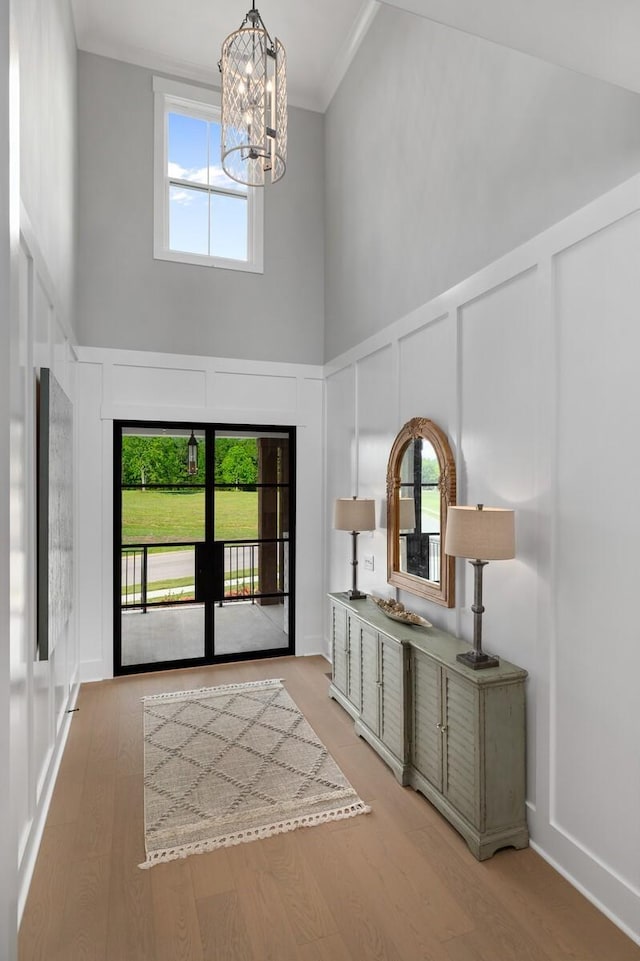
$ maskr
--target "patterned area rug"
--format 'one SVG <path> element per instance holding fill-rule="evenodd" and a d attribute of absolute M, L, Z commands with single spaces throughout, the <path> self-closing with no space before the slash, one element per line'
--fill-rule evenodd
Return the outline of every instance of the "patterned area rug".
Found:
<path fill-rule="evenodd" d="M 145 868 L 192 854 L 246 842 L 303 827 L 368 813 L 371 809 L 362 802 L 278 679 L 271 680 L 153 696 L 144 698 L 144 784 L 146 861 L 139 866 Z"/>

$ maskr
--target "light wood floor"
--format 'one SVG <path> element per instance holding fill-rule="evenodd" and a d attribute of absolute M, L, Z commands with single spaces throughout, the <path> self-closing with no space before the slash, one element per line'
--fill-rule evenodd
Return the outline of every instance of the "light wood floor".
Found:
<path fill-rule="evenodd" d="M 290 658 L 117 679 L 82 687 L 47 824 L 20 934 L 20 961 L 386 961 L 640 961 L 640 950 L 531 850 L 505 850 L 483 864 L 474 860 L 461 838 L 420 795 L 400 786 L 374 752 L 354 735 L 352 722 L 341 708 L 327 698 L 327 664 L 322 658 Z M 283 676 L 288 690 L 373 813 L 141 870 L 136 866 L 144 859 L 142 789 L 143 760 L 141 695 L 254 679 Z"/>

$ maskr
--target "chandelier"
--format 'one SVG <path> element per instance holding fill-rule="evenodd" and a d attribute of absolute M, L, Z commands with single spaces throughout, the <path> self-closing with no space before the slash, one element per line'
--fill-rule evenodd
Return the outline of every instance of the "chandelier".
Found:
<path fill-rule="evenodd" d="M 223 43 L 219 66 L 222 83 L 222 120 L 221 149 L 223 170 L 233 180 L 249 186 L 263 186 L 269 173 L 272 184 L 281 179 L 286 169 L 287 135 L 286 55 L 284 48 L 277 38 L 272 40 L 253 1 L 252 9 L 248 11 L 239 29 L 228 36 Z"/>

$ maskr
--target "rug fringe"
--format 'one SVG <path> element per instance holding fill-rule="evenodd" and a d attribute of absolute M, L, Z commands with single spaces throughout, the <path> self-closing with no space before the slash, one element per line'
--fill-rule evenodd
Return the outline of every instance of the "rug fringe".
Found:
<path fill-rule="evenodd" d="M 310 827 L 329 822 L 371 813 L 371 807 L 363 802 L 359 801 L 344 807 L 329 811 L 289 819 L 254 829 L 249 829 L 212 839 L 161 850 L 147 855 L 147 860 L 137 866 L 142 869 L 148 869 L 158 864 L 186 857 L 193 854 L 206 853 L 222 847 L 229 847 L 288 832 L 303 827 Z"/>
<path fill-rule="evenodd" d="M 144 696 L 140 700 L 143 702 L 159 700 L 165 700 L 178 699 L 185 696 L 190 697 L 207 694 L 215 694 L 226 691 L 254 688 L 263 688 L 276 687 L 282 685 L 284 678 L 273 678 L 263 680 L 248 682 L 244 682 L 191 690 L 183 690 L 160 694 Z"/>

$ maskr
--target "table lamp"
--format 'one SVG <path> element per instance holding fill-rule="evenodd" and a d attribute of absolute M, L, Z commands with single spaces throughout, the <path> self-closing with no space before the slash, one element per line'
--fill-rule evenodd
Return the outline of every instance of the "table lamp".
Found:
<path fill-rule="evenodd" d="M 352 587 L 347 596 L 350 600 L 366 598 L 366 594 L 359 591 L 357 587 L 357 537 L 359 532 L 375 530 L 375 501 L 371 499 L 358 498 L 354 496 L 353 498 L 337 498 L 335 502 L 334 519 L 334 529 L 350 531 L 352 535 Z"/>
<path fill-rule="evenodd" d="M 474 616 L 473 650 L 456 655 L 458 660 L 474 670 L 498 666 L 500 658 L 483 653 L 482 646 L 482 591 L 483 567 L 491 560 L 510 559 L 515 557 L 514 514 L 513 510 L 492 507 L 486 508 L 481 504 L 474 506 L 451 506 L 447 513 L 447 524 L 444 550 L 447 555 L 468 558 L 474 570 L 474 603 L 471 609 Z"/>

